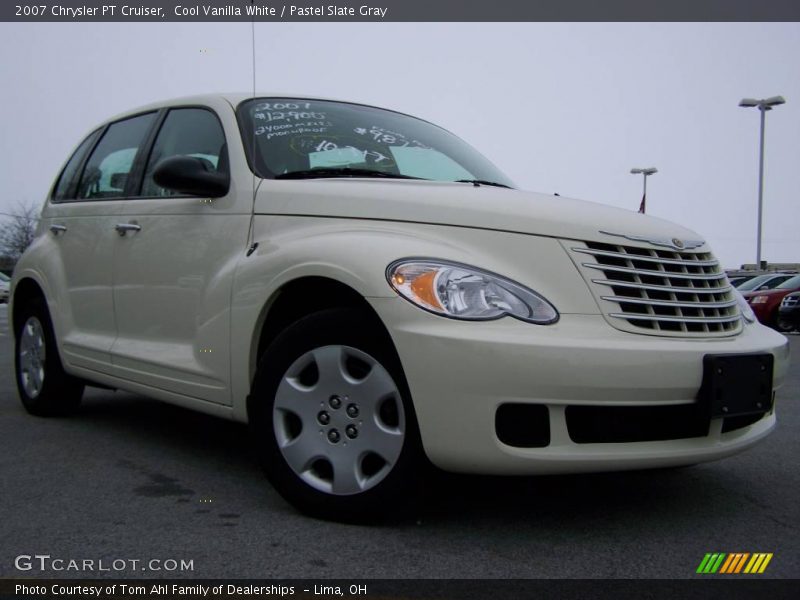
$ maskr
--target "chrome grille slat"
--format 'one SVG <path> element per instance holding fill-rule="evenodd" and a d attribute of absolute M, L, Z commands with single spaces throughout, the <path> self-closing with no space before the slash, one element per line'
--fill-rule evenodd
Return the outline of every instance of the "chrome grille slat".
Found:
<path fill-rule="evenodd" d="M 680 317 L 654 316 L 632 313 L 608 313 L 612 317 L 632 320 L 651 321 L 660 321 L 682 323 L 686 322 L 709 323 L 720 323 L 737 321 L 740 317 L 736 315 L 729 317 Z"/>
<path fill-rule="evenodd" d="M 618 267 L 607 265 L 600 265 L 589 263 L 581 263 L 585 267 L 599 270 L 635 274 L 641 276 L 652 276 L 676 279 L 701 280 L 711 281 L 714 280 L 724 280 L 726 276 L 724 273 L 713 274 L 689 273 L 680 273 L 665 271 L 657 271 L 623 267 Z"/>
<path fill-rule="evenodd" d="M 592 283 L 621 287 L 626 287 L 634 289 L 681 293 L 694 294 L 714 294 L 729 293 L 733 290 L 730 286 L 714 288 L 675 287 L 669 286 L 662 286 L 646 284 L 638 284 L 630 282 L 616 281 L 611 280 L 591 279 Z"/>
<path fill-rule="evenodd" d="M 649 247 L 645 241 L 642 245 L 585 242 L 581 245 L 573 242 L 569 247 L 573 254 L 573 259 L 587 281 L 611 324 L 626 331 L 676 337 L 713 337 L 736 335 L 742 328 L 740 311 L 733 290 L 715 257 L 709 251 L 677 250 Z M 599 272 L 603 277 L 591 277 Z"/>
<path fill-rule="evenodd" d="M 623 302 L 637 304 L 661 306 L 672 306 L 678 308 L 724 308 L 731 307 L 736 305 L 736 300 L 732 300 L 723 302 L 698 302 L 662 301 L 656 301 L 625 297 L 621 296 L 602 296 L 601 299 L 616 302 Z"/>
<path fill-rule="evenodd" d="M 610 258 L 632 259 L 634 260 L 664 264 L 687 266 L 687 261 L 661 258 L 656 258 L 634 254 L 630 254 L 606 251 L 594 251 L 584 248 L 572 248 L 573 251 L 597 256 L 602 256 Z M 695 260 L 688 263 L 688 266 L 707 267 L 716 267 L 720 264 L 715 260 Z"/>

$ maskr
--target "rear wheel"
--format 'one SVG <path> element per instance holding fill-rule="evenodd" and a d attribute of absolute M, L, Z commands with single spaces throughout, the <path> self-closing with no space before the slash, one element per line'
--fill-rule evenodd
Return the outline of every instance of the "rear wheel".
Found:
<path fill-rule="evenodd" d="M 407 512 L 419 497 L 421 488 L 421 467 L 424 463 L 415 416 L 399 361 L 391 345 L 377 332 L 370 319 L 354 310 L 336 309 L 313 314 L 291 325 L 272 343 L 263 356 L 256 376 L 250 401 L 250 419 L 256 447 L 269 478 L 281 495 L 302 511 L 321 518 L 358 522 L 398 519 Z"/>
<path fill-rule="evenodd" d="M 84 388 L 82 381 L 65 373 L 59 357 L 51 321 L 46 305 L 42 299 L 38 298 L 32 300 L 21 309 L 20 318 L 15 320 L 18 325 L 15 337 L 15 369 L 18 392 L 24 406 L 29 413 L 39 416 L 59 416 L 74 412 L 80 404 Z"/>

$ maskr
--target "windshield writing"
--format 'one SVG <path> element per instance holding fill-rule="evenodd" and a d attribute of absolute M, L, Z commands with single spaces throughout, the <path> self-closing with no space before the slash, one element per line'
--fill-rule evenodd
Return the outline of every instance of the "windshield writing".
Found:
<path fill-rule="evenodd" d="M 481 179 L 511 186 L 507 177 L 469 145 L 450 133 L 430 123 L 402 114 L 366 106 L 328 101 L 281 99 L 254 99 L 239 105 L 238 114 L 252 164 L 258 175 L 272 178 L 317 169 L 326 169 L 326 176 L 335 176 L 338 169 L 358 171 L 362 177 L 374 171 L 378 175 L 390 175 L 441 181 L 449 181 Z"/>

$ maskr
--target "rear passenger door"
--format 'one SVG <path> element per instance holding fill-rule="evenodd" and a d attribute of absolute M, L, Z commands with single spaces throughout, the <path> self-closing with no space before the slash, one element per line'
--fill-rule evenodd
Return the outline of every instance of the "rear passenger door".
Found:
<path fill-rule="evenodd" d="M 48 243 L 53 251 L 47 253 L 49 261 L 46 267 L 48 278 L 55 279 L 50 286 L 50 303 L 63 360 L 69 365 L 93 372 L 111 373 L 110 353 L 116 334 L 112 287 L 113 255 L 117 236 L 114 227 L 126 193 L 129 175 L 150 129 L 155 122 L 156 112 L 151 112 L 115 122 L 93 133 L 81 144 L 65 167 L 42 214 Z"/>
<path fill-rule="evenodd" d="M 230 104 L 216 107 L 204 106 L 172 107 L 163 114 L 149 154 L 142 162 L 140 188 L 124 203 L 116 223 L 129 229 L 117 237 L 114 262 L 114 300 L 118 335 L 112 349 L 112 358 L 117 376 L 148 388 L 165 392 L 161 396 L 173 401 L 199 399 L 221 404 L 230 404 L 229 375 L 230 298 L 234 268 L 246 250 L 253 194 L 237 194 L 234 177 L 228 195 L 215 199 L 178 195 L 157 185 L 153 179 L 153 172 L 160 161 L 173 156 L 187 155 L 202 159 L 209 170 L 228 171 L 228 142 L 239 137 Z M 222 110 L 228 118 L 227 132 L 219 115 Z"/>

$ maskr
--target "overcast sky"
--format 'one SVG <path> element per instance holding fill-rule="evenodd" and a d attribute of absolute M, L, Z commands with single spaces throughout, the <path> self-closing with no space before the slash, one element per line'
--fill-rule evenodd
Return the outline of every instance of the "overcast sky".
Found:
<path fill-rule="evenodd" d="M 463 137 L 491 159 L 522 188 L 573 197 L 636 210 L 641 199 L 642 177 L 629 174 L 630 168 L 655 166 L 660 171 L 648 180 L 648 213 L 689 226 L 705 236 L 727 268 L 755 260 L 759 111 L 737 107 L 740 98 L 783 95 L 788 103 L 767 114 L 763 259 L 800 263 L 800 24 L 407 24 L 259 23 L 255 25 L 257 86 L 260 91 L 339 98 L 388 107 L 428 119 Z M 12 212 L 17 201 L 42 201 L 64 159 L 85 133 L 107 117 L 154 100 L 215 91 L 251 91 L 252 85 L 250 23 L 162 23 L 156 24 L 0 23 L 0 98 L 3 134 L 0 138 L 0 212 Z"/>

